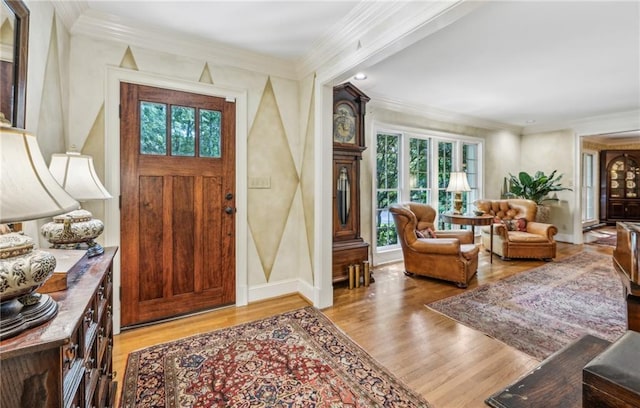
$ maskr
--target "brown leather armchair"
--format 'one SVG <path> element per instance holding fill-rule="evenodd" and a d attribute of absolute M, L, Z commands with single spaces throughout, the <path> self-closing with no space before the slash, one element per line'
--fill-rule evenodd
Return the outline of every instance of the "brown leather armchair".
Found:
<path fill-rule="evenodd" d="M 525 219 L 526 223 L 519 229 L 509 230 L 508 225 L 499 222 L 492 225 L 481 228 L 481 237 L 484 248 L 490 248 L 490 228 L 494 228 L 493 251 L 504 259 L 513 258 L 540 258 L 548 261 L 556 256 L 556 242 L 554 238 L 558 231 L 556 227 L 551 224 L 535 222 L 537 210 L 537 205 L 533 200 L 517 199 L 504 199 L 502 200 L 479 200 L 474 203 L 478 209 L 494 216 L 499 221 Z"/>
<path fill-rule="evenodd" d="M 454 230 L 442 230 L 434 231 L 437 238 L 421 238 L 417 235 L 428 236 L 428 229 L 434 230 L 434 223 L 436 212 L 431 206 L 417 203 L 407 203 L 403 204 L 394 204 L 390 208 L 396 227 L 404 258 L 405 274 L 417 274 L 453 282 L 459 287 L 463 288 L 467 287 L 468 283 L 477 272 L 479 247 L 474 244 L 474 238 L 471 231 Z"/>

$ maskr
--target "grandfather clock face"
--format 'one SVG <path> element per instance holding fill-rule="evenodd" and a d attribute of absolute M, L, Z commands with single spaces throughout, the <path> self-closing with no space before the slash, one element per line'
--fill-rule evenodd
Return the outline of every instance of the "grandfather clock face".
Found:
<path fill-rule="evenodd" d="M 339 143 L 356 144 L 356 116 L 352 107 L 347 103 L 339 103 L 336 108 L 336 113 L 334 113 L 333 124 L 333 142 Z"/>

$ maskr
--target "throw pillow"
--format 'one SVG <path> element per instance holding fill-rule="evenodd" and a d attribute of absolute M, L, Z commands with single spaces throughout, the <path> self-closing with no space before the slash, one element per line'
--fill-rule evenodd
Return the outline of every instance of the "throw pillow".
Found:
<path fill-rule="evenodd" d="M 526 231 L 526 219 L 522 218 L 519 219 L 505 220 L 502 221 L 508 231 Z"/>
<path fill-rule="evenodd" d="M 421 231 L 422 230 L 416 230 L 416 236 L 419 238 L 437 238 L 437 236 L 435 232 L 432 228 L 428 227 L 427 228 Z"/>

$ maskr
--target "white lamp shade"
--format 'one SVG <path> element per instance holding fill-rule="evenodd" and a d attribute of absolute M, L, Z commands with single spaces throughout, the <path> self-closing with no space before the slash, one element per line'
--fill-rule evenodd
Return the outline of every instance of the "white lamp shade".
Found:
<path fill-rule="evenodd" d="M 73 152 L 68 152 L 65 154 L 53 154 L 50 163 L 49 169 L 54 177 L 63 188 L 73 197 L 78 201 L 101 200 L 112 198 L 112 197 L 99 180 L 95 170 L 92 157 Z"/>
<path fill-rule="evenodd" d="M 446 191 L 451 192 L 455 192 L 472 191 L 468 183 L 467 177 L 465 172 L 451 172 L 450 177 L 449 184 Z"/>
<path fill-rule="evenodd" d="M 56 181 L 48 170 L 45 162 L 35 137 L 20 129 L 5 127 L 0 127 L 0 223 L 18 222 L 39 219 L 57 215 L 79 208 L 79 203 L 70 196 Z"/>

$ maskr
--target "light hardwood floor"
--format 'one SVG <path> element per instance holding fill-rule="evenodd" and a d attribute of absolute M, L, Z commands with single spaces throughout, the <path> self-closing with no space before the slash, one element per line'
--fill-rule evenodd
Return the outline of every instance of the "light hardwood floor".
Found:
<path fill-rule="evenodd" d="M 484 407 L 484 399 L 524 375 L 538 364 L 537 360 L 481 333 L 458 323 L 425 307 L 426 303 L 461 293 L 455 285 L 426 278 L 405 277 L 401 263 L 377 268 L 374 272 L 376 282 L 369 286 L 350 290 L 345 285 L 338 285 L 334 290 L 334 306 L 322 310 L 332 321 L 370 354 L 410 387 L 420 393 L 438 408 L 473 407 Z M 122 332 L 114 338 L 114 368 L 117 372 L 118 398 L 122 389 L 127 356 L 129 352 L 152 345 L 257 319 L 308 305 L 308 301 L 296 294 L 284 297 L 253 303 L 244 307 L 230 307 L 194 316 Z M 481 251 L 478 274 L 471 282 L 469 288 L 495 281 L 545 263 L 535 260 L 503 261 L 494 255 L 493 265 L 489 263 L 488 253 Z M 585 250 L 611 254 L 613 248 L 593 245 L 574 245 L 559 243 L 556 260 Z"/>

